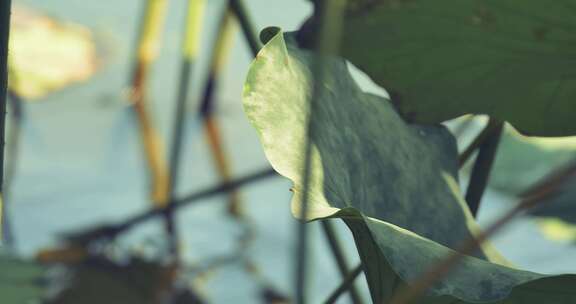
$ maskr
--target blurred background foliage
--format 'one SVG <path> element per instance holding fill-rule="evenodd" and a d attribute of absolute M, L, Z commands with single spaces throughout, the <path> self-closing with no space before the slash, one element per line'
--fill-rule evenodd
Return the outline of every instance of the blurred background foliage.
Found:
<path fill-rule="evenodd" d="M 11 15 L 10 56 L 9 68 L 10 76 L 10 89 L 16 94 L 27 100 L 35 100 L 77 82 L 85 81 L 96 72 L 98 61 L 95 42 L 89 29 L 78 24 L 59 22 L 28 7 L 15 4 Z"/>

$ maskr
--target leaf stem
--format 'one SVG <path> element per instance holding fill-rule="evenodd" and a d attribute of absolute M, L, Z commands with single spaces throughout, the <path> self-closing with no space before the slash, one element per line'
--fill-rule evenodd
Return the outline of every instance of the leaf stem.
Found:
<path fill-rule="evenodd" d="M 241 0 L 230 0 L 230 7 L 240 23 L 241 29 L 254 57 L 255 57 L 261 48 L 261 44 L 255 31 L 251 21 Z M 349 272 L 349 268 L 341 245 L 336 233 L 335 232 L 332 223 L 328 221 L 322 221 L 323 230 L 340 271 L 344 278 Z M 356 287 L 353 284 L 350 289 L 350 293 L 353 303 L 362 303 L 362 300 Z"/>
<path fill-rule="evenodd" d="M 277 173 L 271 168 L 267 168 L 256 172 L 234 180 L 196 192 L 175 200 L 161 207 L 149 209 L 138 214 L 131 216 L 117 224 L 105 225 L 90 229 L 86 231 L 70 235 L 66 238 L 81 245 L 85 245 L 91 242 L 106 239 L 111 239 L 139 224 L 158 216 L 163 216 L 169 212 L 174 212 L 179 209 L 204 199 L 217 195 L 235 190 L 243 186 L 263 180 L 272 177 L 278 177 Z"/>
<path fill-rule="evenodd" d="M 153 203 L 158 206 L 163 205 L 168 199 L 168 187 L 169 181 L 168 170 L 164 155 L 162 141 L 157 131 L 154 127 L 152 119 L 146 103 L 147 103 L 146 86 L 152 64 L 157 57 L 167 4 L 167 0 L 147 0 L 143 10 L 135 57 L 131 79 L 131 86 L 130 99 L 133 112 L 136 116 L 140 135 L 149 172 L 152 189 L 151 194 Z"/>
<path fill-rule="evenodd" d="M 576 160 L 572 160 L 571 162 L 565 165 L 556 168 L 551 172 L 533 184 L 522 192 L 518 196 L 524 199 L 543 200 L 547 197 L 551 196 L 560 191 L 560 187 L 569 179 L 575 176 L 576 172 Z"/>
<path fill-rule="evenodd" d="M 4 216 L 2 212 L 2 202 L 4 175 L 4 156 L 5 134 L 7 93 L 8 77 L 8 50 L 10 22 L 11 8 L 11 0 L 3 0 L 0 5 L 0 225 Z"/>
<path fill-rule="evenodd" d="M 224 146 L 217 118 L 215 117 L 213 108 L 216 103 L 216 92 L 220 75 L 229 56 L 236 26 L 234 16 L 238 17 L 239 15 L 235 10 L 243 10 L 242 4 L 237 1 L 229 1 L 221 20 L 217 30 L 218 32 L 217 39 L 213 48 L 210 70 L 207 83 L 204 90 L 203 97 L 199 111 L 212 157 L 218 173 L 221 182 L 227 183 L 231 181 L 232 177 L 230 162 Z M 229 258 L 221 257 L 216 259 L 211 268 L 214 268 L 223 264 L 216 261 L 220 258 L 222 262 L 239 260 L 244 262 L 245 270 L 251 275 L 258 279 L 259 274 L 257 265 L 251 259 L 250 255 L 245 254 L 255 237 L 255 230 L 250 219 L 244 211 L 242 207 L 242 201 L 238 191 L 234 190 L 228 193 L 228 204 L 227 209 L 228 215 L 234 219 L 242 226 L 243 230 L 242 236 L 238 240 L 238 249 L 230 254 L 228 254 Z M 247 18 L 244 14 L 241 18 Z M 243 20 L 244 24 L 249 20 Z M 240 15 L 246 12 L 241 11 Z"/>
<path fill-rule="evenodd" d="M 360 265 L 356 266 L 346 277 L 342 282 L 332 293 L 324 303 L 326 304 L 330 304 L 335 303 L 338 299 L 343 293 L 351 288 L 353 288 L 353 284 L 355 280 L 363 271 L 363 268 L 361 263 Z"/>
<path fill-rule="evenodd" d="M 256 56 L 261 47 L 261 44 L 250 17 L 249 16 L 242 0 L 230 0 L 230 8 L 236 17 L 240 25 L 241 29 L 254 57 Z"/>
<path fill-rule="evenodd" d="M 503 123 L 495 121 L 491 119 L 488 124 L 489 126 L 494 125 L 493 130 L 479 146 L 479 152 L 473 167 L 468 187 L 465 198 L 472 214 L 476 217 L 480 204 L 481 200 L 486 188 L 496 155 L 503 129 Z"/>
<path fill-rule="evenodd" d="M 228 182 L 231 178 L 230 162 L 221 137 L 218 122 L 214 114 L 215 97 L 219 79 L 230 52 L 234 32 L 236 27 L 230 7 L 231 3 L 230 1 L 223 13 L 217 29 L 217 38 L 213 47 L 210 69 L 207 81 L 203 91 L 201 103 L 198 112 L 202 121 L 207 141 L 219 176 L 222 182 Z M 240 197 L 237 191 L 231 191 L 228 196 L 228 209 L 231 215 L 240 215 L 241 203 Z"/>
<path fill-rule="evenodd" d="M 184 123 L 186 116 L 186 105 L 189 94 L 189 86 L 191 75 L 196 57 L 201 31 L 204 8 L 204 0 L 188 0 L 188 10 L 186 18 L 186 24 L 182 46 L 182 61 L 180 71 L 178 92 L 174 116 L 174 122 L 169 163 L 169 175 L 167 204 L 174 200 L 175 192 L 178 182 L 180 157 L 182 148 L 182 136 L 184 129 Z M 177 261 L 178 252 L 177 235 L 175 224 L 175 218 L 171 212 L 167 212 L 165 216 L 166 229 L 170 236 L 170 249 Z"/>
<path fill-rule="evenodd" d="M 256 33 L 253 25 L 241 0 L 230 0 L 230 8 L 237 18 L 239 22 L 241 29 L 254 57 L 257 55 L 262 46 Z M 347 276 L 349 272 L 349 267 L 341 245 L 337 235 L 331 222 L 327 220 L 322 222 L 323 230 L 339 269 L 339 270 L 343 277 Z M 353 284 L 350 288 L 350 295 L 353 303 L 357 304 L 363 302 L 356 287 Z"/>
<path fill-rule="evenodd" d="M 313 85 L 310 100 L 310 108 L 308 117 L 304 118 L 307 120 L 304 137 L 305 141 L 304 150 L 304 159 L 302 177 L 302 187 L 300 212 L 299 217 L 300 221 L 297 225 L 297 237 L 295 258 L 296 272 L 294 278 L 296 301 L 297 304 L 306 304 L 306 292 L 308 272 L 308 227 L 306 223 L 308 217 L 309 199 L 309 190 L 312 172 L 311 168 L 312 162 L 312 141 L 315 137 L 314 133 L 315 131 L 313 119 L 319 97 L 323 94 L 324 87 L 322 83 L 326 73 L 325 62 L 330 55 L 336 54 L 340 43 L 340 37 L 344 7 L 344 2 L 340 0 L 331 0 L 329 1 L 323 1 L 321 5 L 316 5 L 314 12 L 315 17 L 319 19 L 319 26 L 315 34 L 316 42 L 315 51 L 316 55 L 312 69 L 312 75 Z"/>
<path fill-rule="evenodd" d="M 344 280 L 349 274 L 350 269 L 339 239 L 335 231 L 333 223 L 329 220 L 322 220 L 321 223 L 323 230 L 328 242 L 336 262 L 339 270 Z M 352 303 L 356 304 L 363 303 L 359 292 L 355 285 L 352 283 L 349 288 Z"/>
<path fill-rule="evenodd" d="M 4 208 L 2 213 L 4 216 L 2 226 L 2 234 L 4 245 L 11 250 L 16 250 L 17 242 L 15 236 L 14 226 L 10 217 L 10 214 L 12 187 L 17 170 L 19 161 L 19 153 L 21 142 L 21 131 L 23 115 L 23 103 L 22 98 L 9 88 L 7 94 L 9 98 L 12 112 L 10 123 L 8 139 L 8 146 L 6 149 L 8 161 L 5 170 L 3 198 Z M 16 81 L 14 74 L 9 74 L 12 82 Z"/>
<path fill-rule="evenodd" d="M 459 167 L 463 167 L 476 150 L 486 141 L 489 136 L 496 132 L 499 127 L 499 122 L 493 119 L 490 119 L 485 127 L 474 139 L 460 155 L 459 158 Z"/>

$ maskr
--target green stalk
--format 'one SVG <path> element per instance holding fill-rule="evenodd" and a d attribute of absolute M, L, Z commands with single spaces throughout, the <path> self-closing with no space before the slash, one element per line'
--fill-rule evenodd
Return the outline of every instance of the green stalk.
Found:
<path fill-rule="evenodd" d="M 314 83 L 311 95 L 309 117 L 307 117 L 307 126 L 304 134 L 305 138 L 303 173 L 303 188 L 301 198 L 301 208 L 299 212 L 300 221 L 297 226 L 297 240 L 295 257 L 296 271 L 294 279 L 296 298 L 296 303 L 303 304 L 307 302 L 308 270 L 309 266 L 308 261 L 308 228 L 306 221 L 308 217 L 309 199 L 309 188 L 311 179 L 311 156 L 312 144 L 311 140 L 314 136 L 315 129 L 311 118 L 316 111 L 316 104 L 324 89 L 322 85 L 323 80 L 326 75 L 325 63 L 328 56 L 336 54 L 340 43 L 340 37 L 342 22 L 341 22 L 345 4 L 342 0 L 332 0 L 330 1 L 323 1 L 320 6 L 316 1 L 315 14 L 319 21 L 319 26 L 315 36 L 317 43 L 315 47 L 316 57 L 312 70 L 312 74 Z"/>
<path fill-rule="evenodd" d="M 136 116 L 140 135 L 150 175 L 150 180 L 152 188 L 151 195 L 153 203 L 157 206 L 162 206 L 168 199 L 168 187 L 169 181 L 168 172 L 161 139 L 153 124 L 151 116 L 148 109 L 147 100 L 146 87 L 152 64 L 157 57 L 161 33 L 163 28 L 164 21 L 167 4 L 167 0 L 147 0 L 142 17 L 138 42 L 131 81 L 131 95 L 132 109 Z"/>
<path fill-rule="evenodd" d="M 10 216 L 11 191 L 18 164 L 21 133 L 21 129 L 23 113 L 23 103 L 22 98 L 13 91 L 8 88 L 8 96 L 11 102 L 12 117 L 10 125 L 9 134 L 7 141 L 8 147 L 6 148 L 8 163 L 5 169 L 4 190 L 4 208 L 3 213 L 4 217 L 2 225 L 4 241 L 4 245 L 11 250 L 16 250 L 16 242 L 14 228 Z M 11 81 L 16 81 L 11 75 Z"/>
<path fill-rule="evenodd" d="M 188 206 L 208 198 L 235 190 L 247 185 L 272 177 L 278 177 L 276 171 L 271 168 L 267 168 L 231 181 L 196 192 L 175 200 L 164 206 L 150 209 L 129 217 L 117 224 L 105 225 L 78 233 L 74 233 L 68 236 L 67 239 L 80 245 L 85 245 L 89 243 L 105 239 L 113 239 L 120 234 L 129 230 L 135 226 L 158 216 L 163 216 L 167 213 L 176 211 L 181 208 Z"/>
<path fill-rule="evenodd" d="M 491 118 L 489 125 L 495 125 L 494 130 L 479 147 L 479 152 L 473 167 L 468 187 L 465 198 L 472 214 L 476 217 L 482 197 L 486 189 L 489 178 L 493 165 L 503 129 L 503 122 L 493 122 Z"/>
<path fill-rule="evenodd" d="M 500 123 L 493 119 L 490 119 L 484 128 L 465 149 L 459 156 L 459 167 L 462 168 L 470 158 L 473 154 L 486 140 L 500 128 Z M 469 120 L 472 121 L 472 119 Z"/>
<path fill-rule="evenodd" d="M 11 4 L 11 0 L 3 0 L 0 5 L 0 222 L 4 217 L 2 210 L 3 182 L 4 182 L 4 154 L 5 132 L 5 128 L 6 118 L 5 120 L 7 94 L 8 76 L 8 68 L 7 64 L 8 60 L 8 48 L 10 24 Z"/>
<path fill-rule="evenodd" d="M 340 273 L 343 279 L 344 279 L 348 276 L 350 272 L 348 263 L 341 245 L 337 235 L 332 224 L 331 220 L 323 220 L 321 222 L 323 230 L 328 242 L 338 267 Z M 359 292 L 355 285 L 352 282 L 349 287 L 351 302 L 355 304 L 358 304 L 363 302 Z"/>
<path fill-rule="evenodd" d="M 249 46 L 254 57 L 255 57 L 261 47 L 261 44 L 250 17 L 249 16 L 242 0 L 230 0 L 230 8 L 236 17 L 239 23 L 245 38 L 245 39 Z"/>
<path fill-rule="evenodd" d="M 213 53 L 207 82 L 203 92 L 201 103 L 199 110 L 206 136 L 217 171 L 222 182 L 227 182 L 231 180 L 231 173 L 228 155 L 225 151 L 222 139 L 221 140 L 220 129 L 216 119 L 213 114 L 213 110 L 215 103 L 215 94 L 219 77 L 224 67 L 230 51 L 233 40 L 233 35 L 236 28 L 233 16 L 229 8 L 227 6 L 218 27 L 217 39 L 213 48 Z M 228 210 L 231 215 L 237 217 L 241 215 L 241 203 L 239 195 L 237 191 L 233 191 L 229 193 L 228 202 Z"/>
<path fill-rule="evenodd" d="M 230 1 L 218 27 L 217 39 L 213 48 L 213 55 L 207 82 L 203 93 L 203 97 L 199 111 L 203 124 L 206 136 L 217 171 L 221 181 L 225 183 L 232 181 L 232 175 L 230 167 L 230 162 L 224 146 L 218 122 L 213 112 L 213 108 L 216 103 L 215 93 L 218 85 L 218 81 L 230 52 L 233 39 L 233 35 L 236 28 L 233 9 L 235 1 Z M 259 280 L 259 273 L 258 268 L 255 263 L 251 260 L 249 255 L 244 254 L 255 237 L 255 230 L 250 219 L 245 213 L 242 208 L 242 202 L 238 191 L 235 190 L 228 193 L 228 214 L 238 222 L 243 227 L 243 232 L 238 241 L 238 250 L 231 255 L 239 255 L 235 258 L 226 258 L 219 262 L 212 263 L 212 268 L 220 266 L 225 262 L 240 260 L 244 262 L 245 270 Z M 235 14 L 237 18 L 239 14 Z"/>
<path fill-rule="evenodd" d="M 152 203 L 157 207 L 163 207 L 169 200 L 169 189 L 170 185 L 169 174 L 164 154 L 162 141 L 158 132 L 155 128 L 150 114 L 148 110 L 146 88 L 151 67 L 158 54 L 159 44 L 167 6 L 167 0 L 147 0 L 142 16 L 136 56 L 133 69 L 131 95 L 132 109 L 136 117 L 149 173 L 150 182 L 152 187 L 151 194 Z M 175 262 L 178 258 L 178 236 L 172 214 L 168 212 L 165 217 L 165 225 L 171 257 Z"/>
<path fill-rule="evenodd" d="M 253 25 L 241 0 L 230 0 L 230 8 L 239 21 L 242 32 L 251 50 L 255 58 L 261 47 L 261 44 L 255 31 Z M 348 275 L 349 271 L 345 255 L 337 235 L 334 230 L 330 222 L 326 221 L 322 221 L 322 225 L 324 233 L 328 241 L 339 270 L 342 276 L 345 277 Z M 353 284 L 350 289 L 350 295 L 353 303 L 362 303 L 362 300 L 356 287 Z"/>
<path fill-rule="evenodd" d="M 363 271 L 362 265 L 359 265 L 354 268 L 354 270 L 348 274 L 342 282 L 332 293 L 324 303 L 326 304 L 330 304 L 335 303 L 338 299 L 345 291 L 350 289 L 353 288 L 353 284 L 355 280 Z"/>
<path fill-rule="evenodd" d="M 174 199 L 175 192 L 178 182 L 180 157 L 182 148 L 182 136 L 186 111 L 186 104 L 188 99 L 190 88 L 189 84 L 194 63 L 197 56 L 205 3 L 204 0 L 189 0 L 188 4 L 182 51 L 182 60 L 180 74 L 178 94 L 176 102 L 172 141 L 171 144 L 171 153 L 169 161 L 169 167 L 168 196 L 164 205 L 170 204 Z M 175 218 L 172 212 L 166 212 L 166 231 L 171 235 L 177 235 L 175 224 Z M 171 252 L 178 256 L 177 243 L 177 238 L 172 236 L 170 246 Z"/>
<path fill-rule="evenodd" d="M 569 178 L 573 177 L 576 170 L 576 161 L 572 160 L 569 164 L 564 165 L 557 168 L 542 178 L 518 195 L 521 199 L 528 199 L 536 201 L 542 201 L 551 196 L 555 195 L 561 190 L 560 188 Z"/>

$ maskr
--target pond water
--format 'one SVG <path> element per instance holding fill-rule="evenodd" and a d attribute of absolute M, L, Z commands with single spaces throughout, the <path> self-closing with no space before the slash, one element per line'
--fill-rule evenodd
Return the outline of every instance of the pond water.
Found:
<path fill-rule="evenodd" d="M 13 2 L 40 9 L 52 16 L 81 24 L 93 30 L 105 54 L 103 68 L 86 83 L 70 87 L 25 107 L 25 118 L 17 171 L 11 190 L 10 206 L 19 252 L 30 255 L 55 243 L 59 234 L 96 223 L 119 220 L 149 207 L 146 173 L 136 127 L 122 95 L 128 81 L 141 0 L 103 0 L 95 1 L 73 0 L 17 0 Z M 289 213 L 290 183 L 282 178 L 274 178 L 243 188 L 242 196 L 257 226 L 258 236 L 250 252 L 274 286 L 289 293 L 291 287 L 294 221 Z M 268 166 L 254 131 L 242 113 L 240 97 L 243 82 L 251 56 L 241 36 L 237 35 L 228 66 L 222 76 L 218 92 L 217 115 L 235 176 L 241 176 Z M 495 245 L 513 262 L 524 268 L 547 273 L 576 272 L 576 265 L 571 258 L 576 252 L 576 248 L 546 241 L 531 220 L 520 218 L 494 239 Z M 223 197 L 218 197 L 179 212 L 179 228 L 185 240 L 184 250 L 187 260 L 197 261 L 209 256 L 231 251 L 240 228 L 224 218 Z M 169 138 L 180 62 L 180 40 L 185 1 L 171 1 L 161 53 L 150 79 L 150 100 L 155 122 L 164 138 Z M 177 186 L 178 195 L 184 195 L 218 183 L 204 136 L 195 120 L 191 118 L 187 123 L 180 182 Z M 311 11 L 308 1 L 250 0 L 245 2 L 259 29 L 273 24 L 287 30 L 295 29 Z M 207 284 L 207 291 L 214 303 L 253 303 L 256 286 L 239 266 L 229 266 L 215 273 Z M 312 303 L 320 302 L 341 281 L 320 230 L 313 224 Z M 189 101 L 189 116 L 193 118 L 198 101 L 198 94 L 205 75 L 208 51 L 223 1 L 209 0 L 201 55 L 192 84 L 195 94 Z M 480 214 L 480 223 L 487 223 L 510 206 L 511 198 L 489 191 Z M 143 232 L 126 241 L 136 244 L 143 234 L 154 239 L 157 223 L 150 223 Z M 350 257 L 356 260 L 353 241 L 345 228 L 339 225 Z M 379 91 L 363 77 L 362 83 L 371 90 Z"/>

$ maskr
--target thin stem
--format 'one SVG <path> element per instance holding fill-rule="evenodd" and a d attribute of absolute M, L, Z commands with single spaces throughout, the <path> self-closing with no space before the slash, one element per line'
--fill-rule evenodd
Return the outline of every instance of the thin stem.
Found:
<path fill-rule="evenodd" d="M 154 127 L 146 103 L 146 86 L 152 62 L 156 59 L 158 51 L 161 33 L 162 32 L 167 4 L 167 0 L 147 0 L 141 20 L 140 31 L 138 39 L 137 54 L 134 65 L 132 79 L 132 89 L 131 93 L 132 109 L 136 116 L 149 172 L 152 188 L 151 195 L 153 204 L 157 207 L 161 207 L 170 202 L 170 185 L 169 174 L 164 155 L 162 141 L 157 131 Z M 168 249 L 171 255 L 170 259 L 178 261 L 178 237 L 173 215 L 169 211 L 165 217 L 165 228 L 168 239 Z"/>
<path fill-rule="evenodd" d="M 353 287 L 354 280 L 363 272 L 363 268 L 361 263 L 360 265 L 356 266 L 347 276 L 343 281 L 332 293 L 324 303 L 326 304 L 330 304 L 335 303 L 342 294 Z"/>
<path fill-rule="evenodd" d="M 253 56 L 256 56 L 261 47 L 261 44 L 256 33 L 242 1 L 240 0 L 230 0 L 230 6 L 232 11 L 239 21 L 243 34 L 251 49 Z M 349 270 L 345 256 L 337 236 L 334 230 L 332 223 L 328 221 L 322 221 L 323 230 L 328 241 L 339 269 L 339 270 L 344 278 L 348 274 Z M 350 289 L 350 295 L 353 303 L 362 303 L 362 300 L 356 287 L 353 284 Z"/>
<path fill-rule="evenodd" d="M 248 223 L 242 228 L 245 228 L 236 245 L 236 249 L 231 252 L 226 254 L 208 258 L 205 263 L 196 263 L 199 265 L 188 269 L 197 276 L 207 272 L 211 272 L 218 268 L 228 264 L 239 262 L 249 263 L 252 266 L 248 252 L 249 246 L 254 235 L 252 231 L 254 227 Z M 259 279 L 259 274 L 257 269 L 250 269 L 251 274 L 256 275 L 256 278 Z"/>
<path fill-rule="evenodd" d="M 576 160 L 572 160 L 571 163 L 565 165 L 557 168 L 542 178 L 532 185 L 526 190 L 519 194 L 519 197 L 524 198 L 528 198 L 536 200 L 543 200 L 550 195 L 554 195 L 565 182 L 576 175 Z"/>
<path fill-rule="evenodd" d="M 5 172 L 4 193 L 4 216 L 2 225 L 4 241 L 4 245 L 12 250 L 16 250 L 16 242 L 14 228 L 10 215 L 10 207 L 12 186 L 16 173 L 18 164 L 22 122 L 23 112 L 23 102 L 21 97 L 8 88 L 8 95 L 10 102 L 12 113 L 11 125 L 9 129 L 10 133 L 8 137 L 8 147 L 6 148 L 9 162 L 7 164 Z M 11 73 L 11 81 L 16 81 L 12 75 Z"/>
<path fill-rule="evenodd" d="M 220 23 L 218 27 L 218 32 L 217 39 L 213 48 L 213 55 L 207 82 L 204 90 L 200 108 L 199 109 L 209 147 L 221 181 L 226 182 L 231 179 L 230 163 L 226 154 L 216 118 L 214 116 L 215 95 L 219 78 L 230 52 L 235 26 L 233 16 L 229 7 L 226 7 Z M 240 214 L 241 204 L 240 197 L 237 191 L 233 191 L 229 193 L 228 202 L 228 209 L 231 215 L 235 216 Z"/>
<path fill-rule="evenodd" d="M 322 84 L 326 73 L 325 64 L 328 56 L 336 54 L 340 43 L 341 23 L 344 7 L 343 1 L 334 0 L 332 1 L 324 1 L 321 5 L 317 5 L 315 9 L 315 17 L 319 19 L 319 26 L 315 36 L 317 43 L 315 47 L 316 53 L 316 57 L 312 69 L 312 74 L 313 84 L 310 102 L 310 108 L 304 136 L 305 140 L 303 171 L 303 187 L 300 202 L 301 200 L 300 213 L 299 215 L 300 221 L 297 226 L 296 265 L 295 285 L 296 297 L 296 303 L 302 304 L 306 303 L 306 296 L 308 261 L 308 228 L 306 221 L 308 217 L 309 201 L 309 189 L 312 178 L 311 165 L 312 160 L 311 156 L 312 146 L 312 141 L 315 137 L 315 130 L 313 120 L 319 98 L 323 95 L 324 86 Z"/>
<path fill-rule="evenodd" d="M 217 84 L 217 79 L 223 69 L 227 59 L 233 40 L 234 31 L 236 29 L 233 16 L 228 6 L 226 6 L 219 22 L 217 32 L 217 38 L 212 48 L 213 49 L 209 73 L 207 83 L 204 89 L 200 106 L 198 111 L 203 119 L 213 113 L 214 101 L 214 95 Z"/>
<path fill-rule="evenodd" d="M 3 0 L 0 5 L 0 222 L 4 217 L 2 210 L 2 200 L 4 176 L 4 156 L 6 113 L 6 106 L 8 78 L 8 64 L 7 66 L 10 22 L 11 6 L 11 0 Z"/>
<path fill-rule="evenodd" d="M 203 96 L 201 111 L 207 140 L 220 177 L 222 181 L 227 182 L 231 181 L 231 172 L 228 158 L 225 152 L 219 126 L 213 112 L 213 107 L 215 104 L 215 93 L 223 64 L 229 56 L 230 48 L 232 41 L 232 32 L 235 27 L 230 14 L 226 14 L 225 18 L 219 26 L 219 35 L 214 48 L 213 57 L 207 84 Z M 249 217 L 243 212 L 241 199 L 238 191 L 231 191 L 228 195 L 228 213 L 244 228 L 244 232 L 238 241 L 240 250 L 232 255 L 238 255 L 238 252 L 242 252 L 246 250 L 255 237 L 255 230 Z M 228 9 L 236 18 L 240 22 L 241 29 L 254 57 L 261 47 L 258 37 L 254 30 L 250 19 L 241 0 L 230 0 L 228 3 Z M 251 259 L 250 255 L 246 255 L 242 254 L 245 268 L 245 270 L 264 286 L 263 278 L 257 266 Z"/>
<path fill-rule="evenodd" d="M 501 123 L 493 119 L 490 119 L 485 127 L 474 139 L 460 155 L 459 158 L 459 167 L 463 167 L 476 150 L 481 146 L 484 141 L 499 129 Z"/>
<path fill-rule="evenodd" d="M 227 4 L 225 7 L 217 28 L 217 37 L 212 48 L 212 57 L 207 81 L 203 91 L 202 98 L 198 111 L 202 119 L 212 114 L 214 105 L 214 95 L 217 84 L 217 77 L 223 69 L 232 42 L 234 26 L 232 15 Z"/>
<path fill-rule="evenodd" d="M 343 250 L 338 237 L 335 231 L 333 224 L 328 220 L 322 220 L 322 227 L 332 252 L 336 262 L 339 270 L 343 278 L 347 277 L 349 273 L 349 266 Z M 352 283 L 349 290 L 352 303 L 358 304 L 363 302 L 357 289 L 355 285 Z"/>
<path fill-rule="evenodd" d="M 213 49 L 209 75 L 203 94 L 203 97 L 199 111 L 203 123 L 204 129 L 214 162 L 221 181 L 225 183 L 229 182 L 232 178 L 230 162 L 225 149 L 217 119 L 214 115 L 214 107 L 216 103 L 216 94 L 219 78 L 230 53 L 236 27 L 234 20 L 234 15 L 241 20 L 245 36 L 247 36 L 246 31 L 250 25 L 241 3 L 237 1 L 229 1 L 218 27 L 216 40 Z M 250 255 L 240 254 L 245 251 L 253 241 L 255 237 L 255 230 L 248 216 L 243 212 L 241 198 L 238 191 L 235 190 L 228 193 L 228 214 L 232 217 L 244 228 L 242 236 L 238 239 L 238 246 L 239 250 L 232 253 L 232 256 L 237 255 L 241 256 L 247 272 L 259 280 L 260 276 L 257 265 L 252 261 Z M 213 263 L 214 268 L 222 263 Z M 230 259 L 223 259 L 224 262 Z"/>
<path fill-rule="evenodd" d="M 234 26 L 231 19 L 231 15 L 227 13 L 219 26 L 219 33 L 215 48 L 207 84 L 204 91 L 201 109 L 208 141 L 210 147 L 220 176 L 225 182 L 229 180 L 231 175 L 228 163 L 228 158 L 223 147 L 218 125 L 213 115 L 214 98 L 217 85 L 217 81 L 224 63 L 228 57 L 232 40 L 232 33 Z M 228 3 L 229 12 L 233 14 L 239 22 L 240 26 L 245 38 L 248 43 L 254 57 L 262 47 L 242 0 L 230 0 Z M 240 199 L 238 193 L 234 191 L 229 195 L 229 210 L 232 215 L 240 215 Z"/>
<path fill-rule="evenodd" d="M 185 35 L 183 40 L 182 57 L 178 95 L 175 109 L 171 153 L 169 161 L 169 174 L 168 197 L 169 202 L 174 200 L 175 191 L 178 183 L 180 157 L 182 148 L 182 135 L 184 127 L 184 122 L 186 114 L 186 108 L 189 92 L 189 84 L 194 62 L 197 54 L 198 44 L 202 23 L 202 18 L 204 10 L 204 0 L 188 0 L 188 13 L 186 17 L 186 22 Z M 170 238 L 170 250 L 176 258 L 178 254 L 177 246 L 178 248 L 176 233 L 177 235 L 175 224 L 176 220 L 172 212 L 167 212 L 165 217 L 166 229 L 169 234 L 174 236 Z"/>
<path fill-rule="evenodd" d="M 151 194 L 153 203 L 157 206 L 161 206 L 168 201 L 168 189 L 169 181 L 168 170 L 164 156 L 162 141 L 156 129 L 154 128 L 152 119 L 146 104 L 146 86 L 152 64 L 157 56 L 159 45 L 167 4 L 167 0 L 147 0 L 143 12 L 138 39 L 136 54 L 133 65 L 133 71 L 131 79 L 131 91 L 130 97 L 132 104 L 132 109 L 137 119 L 141 141 L 143 146 L 147 164 L 149 170 L 152 189 Z"/>
<path fill-rule="evenodd" d="M 261 43 L 260 42 L 256 31 L 246 9 L 242 0 L 230 0 L 230 8 L 237 18 L 240 24 L 241 29 L 254 57 L 255 57 L 261 47 Z"/>
<path fill-rule="evenodd" d="M 498 219 L 485 230 L 479 233 L 477 237 L 473 236 L 466 240 L 444 259 L 434 265 L 431 270 L 427 271 L 417 280 L 409 285 L 404 289 L 397 292 L 390 303 L 395 304 L 404 304 L 413 303 L 413 301 L 420 297 L 431 287 L 437 282 L 442 279 L 464 258 L 468 255 L 479 249 L 482 244 L 506 225 L 517 215 L 524 210 L 534 207 L 539 202 L 528 198 L 522 201 L 511 210 Z"/>
<path fill-rule="evenodd" d="M 174 198 L 174 193 L 178 180 L 178 168 L 182 147 L 182 135 L 184 128 L 184 123 L 186 116 L 186 106 L 189 94 L 191 72 L 197 55 L 198 41 L 200 35 L 201 29 L 204 1 L 202 0 L 190 0 L 188 3 L 188 13 L 186 19 L 186 23 L 185 34 L 183 44 L 183 51 L 179 82 L 179 87 L 174 116 L 174 122 L 172 138 L 170 162 L 170 192 L 170 199 Z"/>
<path fill-rule="evenodd" d="M 479 147 L 479 152 L 474 165 L 465 198 L 472 214 L 476 217 L 480 204 L 481 200 L 486 188 L 496 155 L 503 129 L 503 122 L 489 122 L 489 125 L 495 125 L 494 130 Z"/>
<path fill-rule="evenodd" d="M 224 149 L 220 134 L 219 128 L 216 120 L 212 115 L 204 118 L 204 126 L 206 131 L 208 143 L 210 147 L 212 156 L 216 166 L 221 182 L 229 182 L 232 178 L 229 161 Z M 228 195 L 228 213 L 232 216 L 237 218 L 243 216 L 242 201 L 238 191 L 231 191 Z"/>
<path fill-rule="evenodd" d="M 111 239 L 139 224 L 158 216 L 162 216 L 168 212 L 174 212 L 179 209 L 201 200 L 209 198 L 213 196 L 232 191 L 244 186 L 272 177 L 278 177 L 277 172 L 270 168 L 267 168 L 226 183 L 199 191 L 175 200 L 164 206 L 156 208 L 152 208 L 139 214 L 130 217 L 117 224 L 102 226 L 83 232 L 77 234 L 73 234 L 67 237 L 70 240 L 81 245 L 96 241 L 103 239 Z"/>

